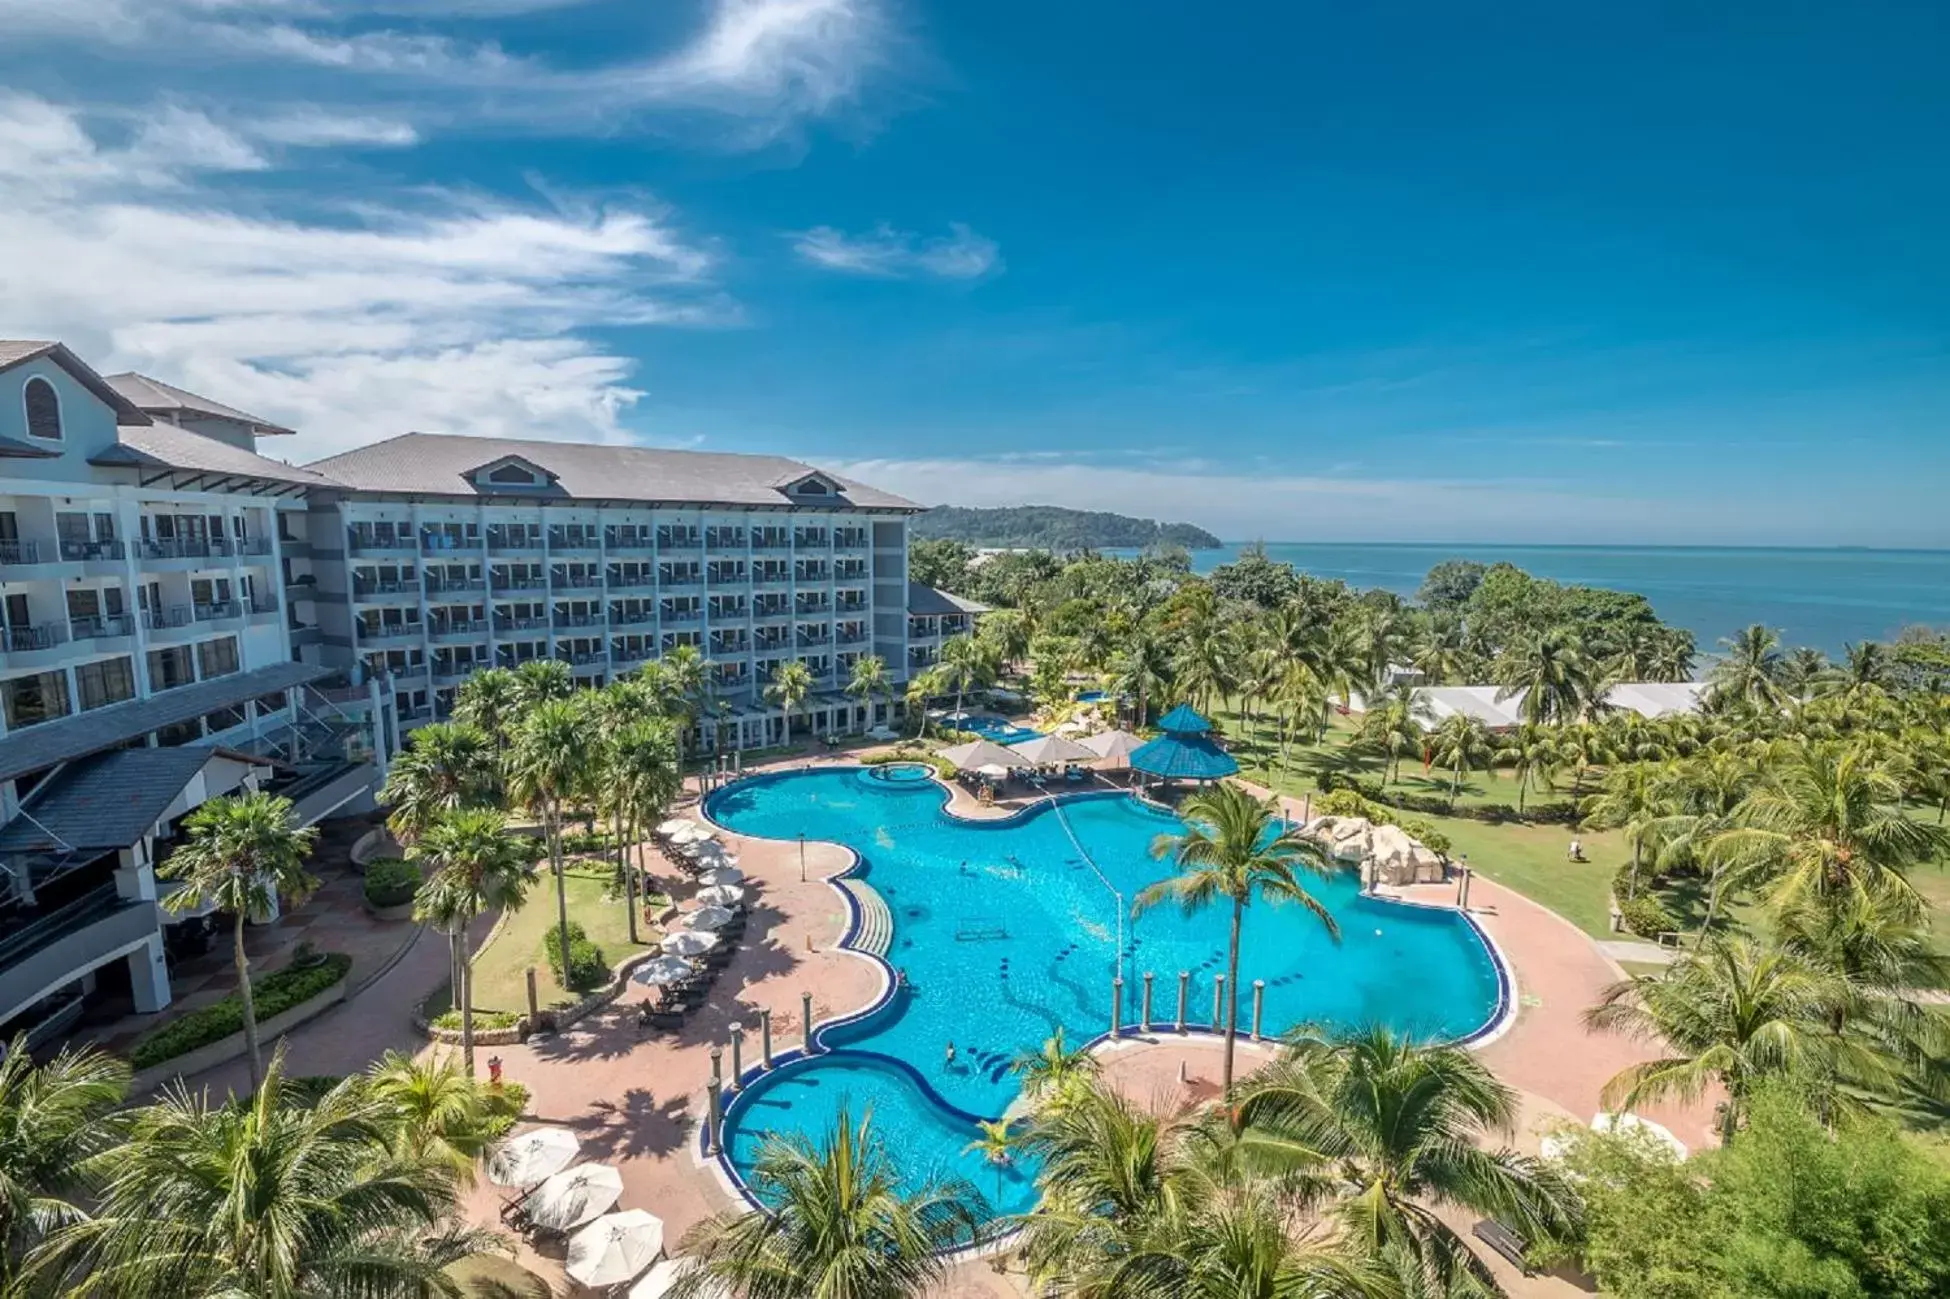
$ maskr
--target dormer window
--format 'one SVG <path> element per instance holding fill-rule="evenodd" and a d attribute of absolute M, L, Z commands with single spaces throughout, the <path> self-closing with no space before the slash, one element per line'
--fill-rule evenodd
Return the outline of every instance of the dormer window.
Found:
<path fill-rule="evenodd" d="M 798 499 L 829 499 L 841 496 L 844 489 L 840 483 L 826 474 L 815 471 L 777 485 L 789 496 Z"/>
<path fill-rule="evenodd" d="M 527 490 L 548 489 L 555 485 L 558 477 L 541 466 L 523 457 L 510 455 L 495 460 L 471 470 L 468 476 L 476 487 L 486 489 L 523 489 Z"/>
<path fill-rule="evenodd" d="M 498 485 L 511 485 L 534 486 L 539 481 L 536 475 L 519 464 L 506 464 L 490 472 L 487 480 Z"/>
<path fill-rule="evenodd" d="M 43 378 L 37 376 L 28 379 L 23 391 L 27 433 L 34 437 L 58 442 L 63 437 L 59 397 L 53 385 Z"/>

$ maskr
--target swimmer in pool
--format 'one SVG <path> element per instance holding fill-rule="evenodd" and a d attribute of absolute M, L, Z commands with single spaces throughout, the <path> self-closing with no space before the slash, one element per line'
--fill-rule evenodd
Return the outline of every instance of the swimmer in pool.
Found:
<path fill-rule="evenodd" d="M 952 1067 L 956 1060 L 956 1049 L 951 1040 L 946 1045 L 945 1062 L 947 1066 Z"/>

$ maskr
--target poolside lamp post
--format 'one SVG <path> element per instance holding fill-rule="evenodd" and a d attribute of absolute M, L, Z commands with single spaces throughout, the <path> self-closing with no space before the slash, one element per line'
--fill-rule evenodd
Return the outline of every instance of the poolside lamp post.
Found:
<path fill-rule="evenodd" d="M 1255 979 L 1253 985 L 1253 994 L 1251 1040 L 1255 1042 L 1261 1041 L 1261 1032 L 1264 990 L 1265 986 L 1264 979 Z"/>
<path fill-rule="evenodd" d="M 760 1016 L 761 1044 L 761 1068 L 768 1073 L 773 1068 L 772 1051 L 772 1036 L 771 1011 L 769 1007 L 761 1009 Z"/>
<path fill-rule="evenodd" d="M 742 1065 L 742 1044 L 743 1028 L 740 1022 L 732 1021 L 729 1026 L 729 1033 L 731 1049 L 731 1071 L 730 1086 L 734 1093 L 741 1091 Z"/>
<path fill-rule="evenodd" d="M 1176 1022 L 1176 1032 L 1182 1036 L 1187 1030 L 1187 1011 L 1189 971 L 1180 970 L 1178 978 L 1178 988 Z"/>
<path fill-rule="evenodd" d="M 1223 1031 L 1225 1026 L 1224 1010 L 1226 986 L 1226 975 L 1220 974 L 1215 976 L 1214 985 L 1214 998 L 1212 1024 L 1216 1031 Z"/>
<path fill-rule="evenodd" d="M 721 1125 L 721 1048 L 713 1046 L 710 1052 L 711 1073 L 707 1088 L 707 1120 L 705 1136 L 705 1153 L 708 1158 L 719 1153 L 719 1141 Z"/>
<path fill-rule="evenodd" d="M 1147 1034 L 1151 1033 L 1152 1025 L 1154 974 L 1147 970 L 1143 976 L 1142 1025 L 1142 1031 Z"/>
<path fill-rule="evenodd" d="M 802 992 L 802 1013 L 803 1053 L 808 1056 L 814 1054 L 813 1039 L 813 998 L 811 992 Z"/>
<path fill-rule="evenodd" d="M 1458 884 L 1457 905 L 1458 909 L 1466 910 L 1470 891 L 1471 873 L 1466 854 L 1462 854 L 1458 860 L 1460 871 Z"/>
<path fill-rule="evenodd" d="M 799 863 L 802 883 L 807 882 L 807 875 L 805 851 L 806 835 L 802 832 L 798 835 L 799 857 Z"/>
<path fill-rule="evenodd" d="M 1124 981 L 1121 975 L 1114 975 L 1112 983 L 1113 996 L 1112 1000 L 1110 1036 L 1114 1040 L 1121 1035 L 1121 1016 Z"/>

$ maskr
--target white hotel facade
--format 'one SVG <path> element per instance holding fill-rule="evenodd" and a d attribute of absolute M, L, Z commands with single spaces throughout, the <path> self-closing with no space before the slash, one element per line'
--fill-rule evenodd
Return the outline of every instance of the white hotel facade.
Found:
<path fill-rule="evenodd" d="M 407 434 L 300 468 L 258 453 L 258 442 L 291 430 L 141 375 L 102 376 L 58 342 L 0 342 L 0 1033 L 51 1042 L 103 1006 L 152 1012 L 169 1004 L 169 963 L 208 922 L 163 911 L 155 866 L 180 839 L 181 819 L 206 799 L 241 788 L 271 788 L 292 797 L 303 821 L 367 807 L 406 729 L 445 715 L 471 672 L 546 657 L 564 661 L 583 683 L 602 683 L 686 644 L 710 659 L 724 716 L 698 738 L 745 749 L 778 741 L 781 716 L 762 688 L 780 662 L 805 662 L 815 686 L 797 721 L 823 733 L 855 733 L 887 718 L 888 704 L 844 694 L 854 661 L 881 656 L 896 690 L 979 611 L 907 582 L 909 501 L 784 458 Z"/>

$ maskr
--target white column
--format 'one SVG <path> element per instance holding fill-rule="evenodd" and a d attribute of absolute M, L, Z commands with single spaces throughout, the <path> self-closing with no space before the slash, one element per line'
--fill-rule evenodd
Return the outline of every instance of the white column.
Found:
<path fill-rule="evenodd" d="M 145 834 L 137 844 L 118 851 L 118 860 L 114 876 L 118 897 L 127 900 L 157 900 L 158 891 L 150 854 L 152 842 L 151 836 Z"/>
<path fill-rule="evenodd" d="M 134 1005 L 137 1012 L 145 1014 L 159 1012 L 171 1004 L 172 996 L 161 932 L 150 934 L 145 944 L 126 957 L 130 978 Z"/>

